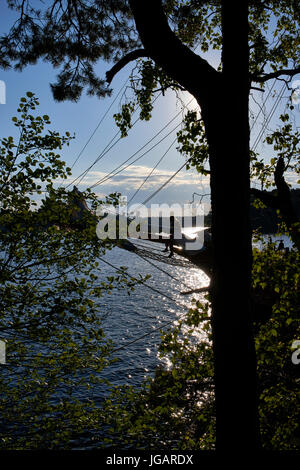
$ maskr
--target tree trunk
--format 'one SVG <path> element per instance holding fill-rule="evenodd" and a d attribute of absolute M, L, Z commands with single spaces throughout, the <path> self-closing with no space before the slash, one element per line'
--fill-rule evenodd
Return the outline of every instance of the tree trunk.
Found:
<path fill-rule="evenodd" d="M 207 109 L 203 109 L 203 113 L 209 145 L 211 180 L 213 266 L 212 285 L 212 318 L 215 371 L 217 436 L 217 450 L 254 449 L 259 446 L 259 432 L 256 379 L 256 363 L 250 306 L 251 271 L 252 261 L 250 218 L 250 176 L 248 99 L 249 95 L 248 46 L 248 14 L 246 1 L 240 2 L 223 2 L 222 10 L 223 28 L 223 69 L 220 89 L 216 90 L 217 99 Z"/>
<path fill-rule="evenodd" d="M 249 85 L 248 54 L 248 16 L 247 1 L 223 1 L 223 73 L 217 72 L 205 61 L 182 44 L 169 27 L 162 8 L 162 0 L 129 0 L 138 30 L 146 52 L 167 74 L 187 89 L 197 100 L 200 105 L 208 139 L 211 176 L 213 264 L 212 287 L 212 318 L 215 365 L 217 450 L 256 449 L 259 440 L 256 386 L 256 365 L 250 306 L 251 266 L 252 258 L 250 220 L 250 173 L 248 107 Z M 230 219 L 230 214 L 234 214 L 234 226 Z M 235 290 L 231 289 L 234 282 Z"/>

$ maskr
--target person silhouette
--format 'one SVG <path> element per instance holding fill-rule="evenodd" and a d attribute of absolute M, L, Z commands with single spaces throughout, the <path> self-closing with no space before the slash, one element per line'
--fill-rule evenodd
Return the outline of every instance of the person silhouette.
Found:
<path fill-rule="evenodd" d="M 165 248 L 163 251 L 163 252 L 167 252 L 169 248 L 170 249 L 170 253 L 169 257 L 172 257 L 174 254 L 173 246 L 174 240 L 175 222 L 175 218 L 172 214 L 172 216 L 170 216 L 170 233 L 169 240 L 168 238 L 165 242 Z"/>

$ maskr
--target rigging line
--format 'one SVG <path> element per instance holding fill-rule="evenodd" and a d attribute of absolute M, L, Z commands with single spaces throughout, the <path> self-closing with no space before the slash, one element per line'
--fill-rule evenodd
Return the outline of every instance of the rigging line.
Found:
<path fill-rule="evenodd" d="M 101 152 L 91 165 L 78 176 L 74 179 L 65 187 L 67 188 L 73 184 L 80 178 L 79 182 L 77 183 L 78 185 L 94 165 L 98 163 L 122 138 L 123 137 L 119 137 L 113 144 L 113 142 L 120 133 L 119 129 L 110 141 Z M 138 117 L 133 123 L 131 127 L 132 128 L 134 127 L 137 122 L 142 118 Z M 156 100 L 157 100 L 162 93 L 159 93 L 154 99 L 151 104 L 154 104 Z M 137 107 L 133 114 L 135 114 L 138 108 Z"/>
<path fill-rule="evenodd" d="M 153 242 L 147 239 L 137 238 L 138 239 L 130 237 L 128 238 L 131 240 L 133 240 L 132 243 L 143 249 L 147 249 L 152 251 L 156 251 L 160 253 L 162 253 L 162 250 L 157 248 L 154 248 L 153 246 Z"/>
<path fill-rule="evenodd" d="M 172 279 L 180 283 L 186 287 L 190 289 L 192 288 L 185 283 L 185 282 L 180 280 L 173 276 L 169 273 L 163 269 L 156 265 L 145 257 L 138 253 L 134 253 L 155 268 L 171 278 Z"/>
<path fill-rule="evenodd" d="M 149 289 L 173 302 L 178 306 L 183 306 L 185 305 L 179 303 L 173 298 L 167 294 L 163 293 L 157 289 L 152 286 L 148 284 L 144 281 L 142 281 L 143 286 L 147 287 Z M 113 268 L 113 269 L 117 271 L 121 271 L 121 268 L 119 268 L 115 266 L 106 260 L 102 259 L 104 258 L 99 257 L 99 260 Z M 140 282 L 140 280 L 131 275 L 125 271 L 122 271 L 124 274 L 132 280 Z"/>
<path fill-rule="evenodd" d="M 118 130 L 117 132 L 99 155 L 93 164 L 92 164 L 78 176 L 74 179 L 73 179 L 71 183 L 70 183 L 65 187 L 67 188 L 73 184 L 78 180 L 80 181 L 76 184 L 79 184 L 86 175 L 94 165 L 104 157 L 113 147 L 117 143 L 118 143 L 120 139 L 119 139 L 115 142 L 112 145 L 112 143 L 120 133 Z M 109 149 L 108 147 L 111 145 L 111 146 Z M 105 150 L 108 149 L 107 151 Z"/>
<path fill-rule="evenodd" d="M 131 345 L 141 340 L 157 331 L 161 330 L 167 326 L 168 326 L 176 321 L 178 321 L 178 318 L 176 318 L 169 321 L 165 322 L 159 327 L 152 328 L 152 330 L 139 337 L 138 337 L 131 341 L 123 345 L 112 350 L 111 353 L 114 353 L 121 350 L 126 348 Z M 186 313 L 184 313 L 179 315 L 180 319 L 188 314 Z"/>
<path fill-rule="evenodd" d="M 127 343 L 126 344 L 114 349 L 111 352 L 113 353 L 123 349 L 136 342 L 146 337 L 151 335 L 154 331 L 157 331 L 162 329 L 178 320 L 178 318 L 175 318 L 175 320 L 173 319 L 169 321 L 165 322 L 159 327 L 157 327 L 148 332 L 141 336 Z M 186 309 L 186 304 L 181 304 L 181 305 L 174 299 L 165 294 L 162 293 L 158 290 L 149 285 L 144 282 L 143 281 L 143 285 L 147 287 L 157 293 L 167 298 L 173 302 L 178 306 L 185 307 Z M 107 261 L 101 258 L 98 259 L 111 267 L 117 271 L 121 270 Z M 134 280 L 138 280 L 137 279 L 125 272 L 123 273 Z M 187 312 L 180 315 L 179 314 L 180 318 L 181 318 L 187 315 Z"/>
<path fill-rule="evenodd" d="M 113 137 L 98 156 L 90 166 L 85 170 L 67 186 L 67 187 L 71 185 L 76 181 L 79 179 L 78 183 L 79 185 L 82 180 L 97 163 L 118 143 L 121 139 L 121 137 L 120 137 L 114 142 L 113 142 L 120 133 L 120 131 L 117 131 L 115 135 Z M 133 123 L 132 127 L 137 123 L 139 119 L 138 119 Z"/>
<path fill-rule="evenodd" d="M 275 103 L 270 113 L 268 118 L 265 122 L 260 134 L 259 138 L 258 138 L 253 147 L 253 150 L 255 150 L 263 134 L 271 120 L 282 98 L 284 90 L 282 90 L 282 91 L 278 97 L 277 100 L 276 105 Z M 284 85 L 283 86 L 284 88 Z"/>
<path fill-rule="evenodd" d="M 185 161 L 184 163 L 174 174 L 170 176 L 166 182 L 164 183 L 151 195 L 142 203 L 139 205 L 145 205 L 155 196 L 174 178 L 192 159 L 194 157 L 192 157 Z"/>
<path fill-rule="evenodd" d="M 91 186 L 90 185 L 89 189 L 95 188 L 94 187 L 102 184 L 114 177 L 118 174 L 122 172 L 142 158 L 161 143 L 164 140 L 176 130 L 181 124 L 181 122 L 179 122 L 172 130 L 156 143 L 141 155 L 131 162 L 125 166 L 122 167 L 125 163 L 132 159 L 134 155 L 136 155 L 142 149 L 140 149 L 132 155 L 114 170 Z M 149 142 L 143 146 L 144 148 Z"/>
<path fill-rule="evenodd" d="M 77 162 L 87 146 L 90 142 L 102 123 L 116 101 L 125 87 L 129 79 L 129 76 L 125 81 L 123 85 L 120 89 L 116 96 L 104 114 L 101 118 L 96 127 L 81 150 L 78 155 L 76 159 L 71 167 L 72 170 L 73 168 Z"/>
<path fill-rule="evenodd" d="M 143 186 L 152 175 L 155 170 L 162 161 L 167 154 L 176 142 L 177 140 L 177 135 L 175 138 L 163 155 L 156 164 L 151 170 L 150 172 L 143 181 L 139 187 L 135 192 L 128 202 L 128 204 L 130 204 L 134 198 L 136 196 Z"/>
<path fill-rule="evenodd" d="M 275 101 L 263 123 L 261 129 L 258 134 L 253 145 L 252 149 L 254 150 L 257 146 L 265 130 L 265 129 L 269 122 L 273 114 L 279 103 L 283 90 L 284 86 L 283 86 Z"/>
<path fill-rule="evenodd" d="M 123 162 L 115 168 L 105 176 L 97 182 L 97 184 L 99 183 L 100 184 L 107 179 L 112 175 L 121 167 L 135 156 L 142 150 L 150 143 L 164 130 L 168 127 L 170 123 L 176 119 L 180 113 L 174 117 L 157 133 L 148 141 L 133 154 Z M 180 122 L 174 129 L 146 152 L 142 155 L 144 155 L 154 148 L 160 143 L 176 129 L 180 124 Z"/>
<path fill-rule="evenodd" d="M 269 122 L 278 106 L 278 105 L 280 101 L 283 97 L 283 96 L 285 89 L 285 82 L 282 86 L 282 88 L 280 92 L 280 96 L 278 96 L 277 101 L 278 101 L 274 110 L 273 110 L 268 122 L 269 124 Z"/>
<path fill-rule="evenodd" d="M 116 101 L 120 94 L 123 90 L 124 89 L 129 78 L 127 78 L 123 85 L 120 89 L 118 93 L 113 101 L 100 120 L 93 132 L 90 136 L 89 138 L 77 157 L 72 166 L 71 171 L 81 156 L 87 146 L 92 139 L 96 132 L 99 128 L 102 123 Z M 107 146 L 111 144 L 118 134 L 120 132 L 117 132 L 113 138 L 101 153 L 101 154 L 106 150 Z M 79 176 L 66 186 L 66 188 L 67 188 L 73 184 L 81 175 L 79 175 Z"/>
<path fill-rule="evenodd" d="M 115 135 L 106 146 L 102 152 L 97 158 L 96 161 L 87 168 L 77 179 L 80 178 L 77 184 L 80 184 L 83 179 L 96 164 L 106 155 L 121 139 L 121 138 L 118 139 L 114 142 L 113 142 L 120 132 L 118 131 Z M 134 125 L 138 120 L 133 124 Z"/>
<path fill-rule="evenodd" d="M 128 158 L 122 163 L 104 177 L 96 182 L 94 185 L 90 186 L 90 189 L 94 187 L 99 184 L 101 184 L 108 179 L 110 179 L 111 175 L 113 175 L 114 176 L 114 172 L 120 168 L 126 163 L 130 160 L 142 150 L 151 142 L 164 130 L 172 123 L 182 112 L 182 108 L 165 126 L 140 148 L 132 155 Z M 163 138 L 156 144 L 153 147 L 143 154 L 144 155 L 151 150 L 157 145 L 165 139 Z M 186 108 L 192 102 L 194 98 L 193 98 L 183 107 Z M 177 126 L 172 130 L 174 130 L 179 126 Z M 166 134 L 168 135 L 164 137 L 166 137 L 171 134 Z M 117 174 L 121 171 L 115 173 L 116 174 Z M 135 160 L 136 161 L 139 159 Z M 128 167 L 127 165 L 126 168 Z"/>
<path fill-rule="evenodd" d="M 172 122 L 181 114 L 182 110 L 174 116 L 165 126 L 140 148 L 132 155 L 122 163 L 104 177 L 97 182 L 96 184 L 101 184 L 112 175 L 113 175 L 115 171 L 119 169 L 119 168 L 130 160 L 142 150 L 159 135 L 162 131 L 168 127 L 171 122 Z M 154 146 L 148 151 L 152 150 L 155 146 Z M 163 139 L 156 144 L 158 145 Z M 190 104 L 191 100 L 188 104 Z M 91 188 L 93 187 L 95 186 L 91 186 Z M 187 104 L 185 107 L 188 106 Z M 142 154 L 145 155 L 146 153 Z"/>
<path fill-rule="evenodd" d="M 264 122 L 262 126 L 262 128 L 257 137 L 252 147 L 252 149 L 254 152 L 266 128 L 273 116 L 278 106 L 283 94 L 285 86 L 285 84 L 283 84 L 281 91 L 280 91 L 276 100 L 271 109 L 267 118 Z"/>
<path fill-rule="evenodd" d="M 258 118 L 264 107 L 274 87 L 276 80 L 275 78 L 273 82 L 273 83 L 268 93 L 268 94 L 263 103 L 261 107 L 260 105 L 260 109 L 256 116 L 256 117 L 253 123 L 252 123 L 250 131 L 252 131 L 253 128 L 256 123 Z"/>
<path fill-rule="evenodd" d="M 154 332 L 163 330 L 166 327 L 182 319 L 186 316 L 188 312 L 183 313 L 179 314 L 177 318 L 164 322 L 163 322 L 161 326 L 153 328 L 148 332 L 130 341 L 123 345 L 113 349 L 111 352 L 112 353 L 122 350 L 135 343 L 153 334 Z M 143 284 L 146 285 L 148 284 Z"/>

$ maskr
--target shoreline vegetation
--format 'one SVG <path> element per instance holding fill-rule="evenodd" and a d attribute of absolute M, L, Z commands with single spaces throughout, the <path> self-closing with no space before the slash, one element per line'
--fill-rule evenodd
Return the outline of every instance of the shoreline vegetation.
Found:
<path fill-rule="evenodd" d="M 250 217 L 252 225 L 252 230 L 259 230 L 261 234 L 273 234 L 277 233 L 278 229 L 278 225 L 280 224 L 281 220 L 276 211 L 276 210 L 270 207 L 254 207 L 254 197 L 252 197 L 252 202 L 250 206 Z M 300 219 L 300 189 L 291 189 L 290 192 L 291 196 L 291 200 L 297 215 Z M 276 190 L 270 192 L 270 194 L 276 195 Z"/>

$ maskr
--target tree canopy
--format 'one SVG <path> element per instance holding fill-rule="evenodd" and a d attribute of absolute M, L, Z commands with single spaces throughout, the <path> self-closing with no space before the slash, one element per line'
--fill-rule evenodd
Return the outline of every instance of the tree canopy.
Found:
<path fill-rule="evenodd" d="M 158 18 L 165 15 L 174 34 L 170 34 L 170 41 L 175 41 L 191 49 L 196 48 L 195 56 L 213 49 L 222 51 L 221 1 L 173 0 L 160 1 L 156 0 L 145 6 L 157 20 L 149 23 L 153 46 L 143 44 L 134 23 L 135 10 L 137 2 L 125 0 L 94 1 L 84 0 L 77 1 L 67 0 L 60 1 L 54 0 L 36 5 L 27 0 L 8 0 L 8 6 L 19 12 L 19 19 L 1 39 L 0 66 L 7 67 L 13 65 L 19 70 L 42 59 L 61 69 L 56 83 L 51 84 L 55 99 L 78 99 L 84 87 L 88 93 L 101 97 L 111 92 L 105 77 L 99 75 L 97 64 L 99 60 L 116 64 L 107 74 L 109 83 L 116 72 L 130 61 L 143 57 L 152 58 L 159 69 L 159 65 L 154 48 L 155 43 L 160 41 L 162 32 Z M 249 2 L 249 16 L 250 78 L 251 82 L 261 84 L 273 78 L 288 78 L 300 72 L 299 61 L 299 27 L 300 15 L 297 0 L 254 0 Z M 208 64 L 203 59 L 200 65 L 209 70 Z M 164 50 L 173 46 L 172 42 L 164 44 Z M 235 72 L 233 68 L 232 73 L 233 81 Z"/>
<path fill-rule="evenodd" d="M 134 280 L 127 276 L 124 268 L 107 279 L 99 266 L 99 258 L 114 246 L 111 240 L 101 241 L 96 237 L 94 217 L 88 213 L 79 220 L 74 214 L 78 208 L 73 193 L 68 192 L 62 187 L 54 189 L 56 180 L 67 178 L 70 170 L 61 159 L 58 153 L 72 139 L 69 132 L 62 136 L 49 128 L 51 123 L 48 115 L 40 116 L 36 113 L 40 102 L 33 93 L 29 92 L 20 101 L 17 117 L 11 118 L 20 133 L 17 143 L 12 137 L 2 138 L 0 146 L 0 192 L 1 196 L 0 221 L 0 336 L 6 345 L 7 364 L 1 364 L 0 393 L 1 422 L 0 427 L 0 449 L 36 449 L 69 448 L 73 440 L 88 434 L 90 439 L 99 419 L 99 412 L 92 398 L 94 389 L 107 387 L 102 370 L 111 363 L 110 354 L 114 345 L 104 337 L 101 320 L 104 314 L 101 304 L 102 296 L 113 289 L 126 289 L 130 292 L 142 279 Z M 94 210 L 102 204 L 91 192 L 84 195 Z M 48 195 L 37 208 L 42 183 L 47 185 Z M 104 202 L 111 205 L 115 201 L 113 195 Z"/>

